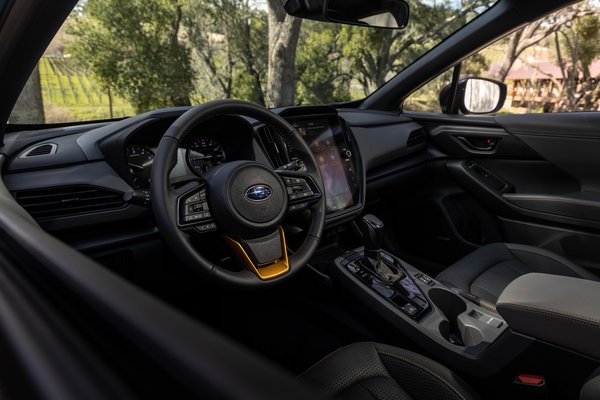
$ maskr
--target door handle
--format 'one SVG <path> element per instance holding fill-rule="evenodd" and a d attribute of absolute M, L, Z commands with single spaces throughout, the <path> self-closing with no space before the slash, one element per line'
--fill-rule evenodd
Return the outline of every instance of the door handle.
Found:
<path fill-rule="evenodd" d="M 496 137 L 484 136 L 455 136 L 457 140 L 458 140 L 469 149 L 476 151 L 483 152 L 493 152 L 497 147 L 500 139 Z"/>

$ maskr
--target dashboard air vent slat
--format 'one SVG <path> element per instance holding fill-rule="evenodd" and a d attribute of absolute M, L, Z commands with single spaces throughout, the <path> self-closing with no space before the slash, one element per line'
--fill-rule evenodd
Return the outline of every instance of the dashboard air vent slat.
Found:
<path fill-rule="evenodd" d="M 90 186 L 69 186 L 67 187 L 49 188 L 19 191 L 15 193 L 15 197 L 18 203 L 35 218 L 40 220 L 45 219 L 56 218 L 116 209 L 124 207 L 125 203 L 122 198 L 122 193 L 107 189 Z"/>
<path fill-rule="evenodd" d="M 259 137 L 268 156 L 271 162 L 275 168 L 279 168 L 285 164 L 280 148 L 281 144 L 277 142 L 273 135 L 268 127 L 263 127 L 258 130 Z"/>
<path fill-rule="evenodd" d="M 42 143 L 44 144 L 39 144 L 29 148 L 22 153 L 18 158 L 27 158 L 55 154 L 57 150 L 57 145 L 53 143 Z"/>
<path fill-rule="evenodd" d="M 421 145 L 425 143 L 426 138 L 425 131 L 422 129 L 418 129 L 420 130 L 413 131 L 409 136 L 407 140 L 407 147 L 413 147 Z"/>

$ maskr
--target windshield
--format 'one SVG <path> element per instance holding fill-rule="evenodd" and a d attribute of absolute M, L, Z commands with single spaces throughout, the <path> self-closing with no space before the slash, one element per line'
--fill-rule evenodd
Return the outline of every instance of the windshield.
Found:
<path fill-rule="evenodd" d="M 237 98 L 272 107 L 333 103 L 362 99 L 451 34 L 490 7 L 495 2 L 479 0 L 426 0 L 410 1 L 410 20 L 405 30 L 375 29 L 296 19 L 285 14 L 280 0 L 82 0 L 77 5 L 42 57 L 22 93 L 8 122 L 14 124 L 36 124 L 99 120 L 125 117 L 158 108 L 193 105 L 215 99 Z"/>

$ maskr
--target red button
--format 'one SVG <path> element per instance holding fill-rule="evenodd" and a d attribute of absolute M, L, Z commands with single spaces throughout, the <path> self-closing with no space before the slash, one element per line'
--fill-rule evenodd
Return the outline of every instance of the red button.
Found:
<path fill-rule="evenodd" d="M 520 383 L 527 385 L 533 385 L 538 386 L 543 384 L 544 382 L 544 378 L 543 376 L 535 375 L 523 374 L 519 374 L 517 377 L 517 381 Z"/>

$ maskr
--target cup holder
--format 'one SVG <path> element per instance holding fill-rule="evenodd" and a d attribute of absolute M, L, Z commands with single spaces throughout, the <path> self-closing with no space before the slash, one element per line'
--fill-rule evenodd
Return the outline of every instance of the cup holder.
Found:
<path fill-rule="evenodd" d="M 478 328 L 466 324 L 464 319 L 467 308 L 466 302 L 458 295 L 448 290 L 439 288 L 433 288 L 428 293 L 430 300 L 437 308 L 445 319 L 439 325 L 440 334 L 449 342 L 455 345 L 463 347 L 470 347 L 475 346 L 483 341 L 483 334 Z"/>

